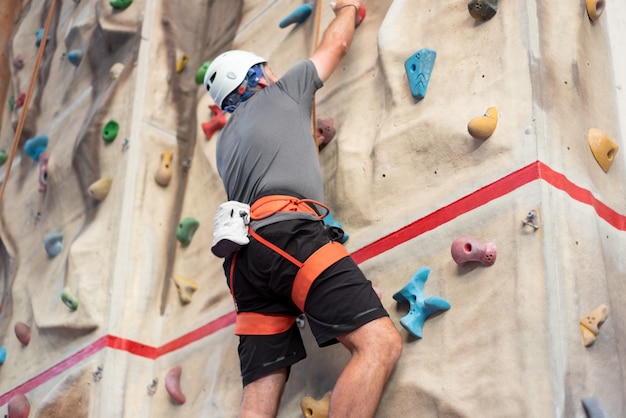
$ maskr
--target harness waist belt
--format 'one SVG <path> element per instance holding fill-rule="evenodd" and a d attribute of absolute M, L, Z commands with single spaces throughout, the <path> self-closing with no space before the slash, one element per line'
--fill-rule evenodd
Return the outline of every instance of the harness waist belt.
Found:
<path fill-rule="evenodd" d="M 258 199 L 251 205 L 251 220 L 261 220 L 280 212 L 301 212 L 311 214 L 321 219 L 327 215 L 330 211 L 326 205 L 311 199 L 300 199 L 292 196 L 284 195 L 269 195 Z M 319 215 L 310 204 L 322 207 L 327 211 L 324 215 Z"/>

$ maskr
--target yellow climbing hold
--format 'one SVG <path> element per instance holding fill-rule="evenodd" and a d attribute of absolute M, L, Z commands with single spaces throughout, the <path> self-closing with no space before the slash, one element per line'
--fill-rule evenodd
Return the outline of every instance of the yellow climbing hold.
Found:
<path fill-rule="evenodd" d="M 188 57 L 185 52 L 181 51 L 182 50 L 177 49 L 176 54 L 176 71 L 179 73 L 183 71 L 188 61 Z"/>
<path fill-rule="evenodd" d="M 172 169 L 171 167 L 173 155 L 173 151 L 166 151 L 161 154 L 161 161 L 160 165 L 155 174 L 155 179 L 156 183 L 164 187 L 168 185 L 171 179 L 172 175 Z"/>
<path fill-rule="evenodd" d="M 327 392 L 323 398 L 318 401 L 313 398 L 309 396 L 304 397 L 301 403 L 301 407 L 303 415 L 307 418 L 328 418 L 329 412 L 329 407 L 331 392 Z"/>
<path fill-rule="evenodd" d="M 579 321 L 583 342 L 586 347 L 592 345 L 595 341 L 600 328 L 609 316 L 609 306 L 602 304 L 589 314 L 580 318 Z"/>
<path fill-rule="evenodd" d="M 173 279 L 179 294 L 180 299 L 183 304 L 191 303 L 193 293 L 198 289 L 198 284 L 194 281 L 183 276 L 175 275 Z"/>
<path fill-rule="evenodd" d="M 116 79 L 117 79 L 123 70 L 124 68 L 124 64 L 120 63 L 115 63 L 111 68 L 109 73 L 111 78 Z"/>
<path fill-rule="evenodd" d="M 107 195 L 111 187 L 113 178 L 103 178 L 91 184 L 88 189 L 88 192 L 90 196 L 100 201 L 102 201 Z"/>
<path fill-rule="evenodd" d="M 590 128 L 587 137 L 592 152 L 597 162 L 606 173 L 609 169 L 619 149 L 619 147 L 617 143 L 605 133 L 601 130 L 596 128 Z"/>
<path fill-rule="evenodd" d="M 591 21 L 596 21 L 600 16 L 603 12 L 605 7 L 605 0 L 586 0 L 586 6 L 588 15 Z"/>
<path fill-rule="evenodd" d="M 493 106 L 488 108 L 484 115 L 479 117 L 473 118 L 468 124 L 468 131 L 473 138 L 484 140 L 490 137 L 493 133 L 497 125 L 498 119 L 498 112 L 496 107 Z"/>

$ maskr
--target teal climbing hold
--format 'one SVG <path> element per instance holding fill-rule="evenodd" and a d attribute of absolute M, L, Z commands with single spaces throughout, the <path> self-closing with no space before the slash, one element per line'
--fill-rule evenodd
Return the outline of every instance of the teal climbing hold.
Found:
<path fill-rule="evenodd" d="M 62 292 L 61 298 L 64 304 L 73 311 L 75 311 L 78 307 L 78 302 L 77 298 L 73 295 L 68 287 L 65 287 Z"/>
<path fill-rule="evenodd" d="M 7 352 L 6 347 L 2 346 L 4 347 L 0 347 L 0 365 L 5 363 L 6 362 Z"/>
<path fill-rule="evenodd" d="M 6 162 L 8 158 L 8 154 L 7 153 L 4 149 L 0 149 L 0 166 L 1 166 Z"/>
<path fill-rule="evenodd" d="M 405 329 L 418 338 L 422 338 L 422 331 L 425 320 L 433 314 L 450 309 L 450 303 L 441 297 L 426 297 L 423 292 L 424 286 L 430 272 L 430 268 L 426 267 L 421 267 L 401 290 L 397 292 L 393 295 L 393 299 L 400 303 L 410 303 L 409 313 L 400 319 L 400 323 Z"/>
<path fill-rule="evenodd" d="M 204 83 L 204 78 L 207 70 L 211 63 L 211 61 L 205 61 L 199 68 L 196 73 L 195 78 L 195 80 L 196 84 L 201 85 Z"/>
<path fill-rule="evenodd" d="M 423 48 L 418 51 L 407 59 L 404 64 L 410 87 L 413 97 L 418 100 L 424 98 L 428 87 L 432 71 L 435 61 L 436 55 L 435 51 L 427 48 Z"/>
<path fill-rule="evenodd" d="M 53 232 L 48 234 L 44 238 L 44 247 L 47 253 L 50 258 L 57 256 L 61 252 L 63 248 L 63 232 Z"/>
<path fill-rule="evenodd" d="M 119 131 L 119 123 L 114 120 L 109 120 L 105 125 L 103 129 L 102 130 L 102 137 L 105 142 L 110 143 L 114 141 Z"/>
<path fill-rule="evenodd" d="M 280 28 L 284 28 L 292 24 L 300 24 L 304 22 L 310 15 L 312 11 L 312 4 L 303 4 L 297 8 L 293 11 L 287 16 L 280 21 L 279 26 Z"/>
<path fill-rule="evenodd" d="M 36 31 L 36 46 L 39 47 L 43 38 L 44 30 L 45 29 L 41 28 Z M 46 38 L 46 44 L 50 41 L 50 37 L 49 34 Z"/>
<path fill-rule="evenodd" d="M 108 3 L 115 9 L 120 10 L 121 10 L 125 9 L 131 5 L 132 1 L 133 0 L 113 0 Z"/>
<path fill-rule="evenodd" d="M 83 55 L 83 51 L 79 49 L 75 49 L 68 52 L 67 56 L 70 63 L 74 65 L 74 66 L 78 66 L 80 63 L 82 59 Z"/>
<path fill-rule="evenodd" d="M 192 238 L 199 226 L 199 222 L 195 219 L 191 217 L 185 217 L 179 224 L 176 233 L 176 239 L 184 246 L 190 245 Z"/>
<path fill-rule="evenodd" d="M 331 228 L 331 232 L 334 239 L 336 235 L 336 237 L 342 244 L 346 242 L 349 238 L 349 234 L 344 231 L 342 225 L 339 221 L 334 220 L 331 211 L 322 219 L 325 225 Z"/>
<path fill-rule="evenodd" d="M 29 156 L 36 161 L 39 161 L 40 154 L 46 150 L 48 142 L 48 136 L 44 135 L 39 135 L 26 141 L 24 147 L 24 152 Z"/>

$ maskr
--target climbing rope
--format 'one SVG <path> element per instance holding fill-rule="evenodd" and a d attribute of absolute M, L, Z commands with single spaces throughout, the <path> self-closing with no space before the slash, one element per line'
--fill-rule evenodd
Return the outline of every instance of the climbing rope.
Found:
<path fill-rule="evenodd" d="M 13 139 L 11 151 L 8 158 L 5 176 L 0 189 L 0 204 L 2 200 L 11 169 L 25 121 L 29 106 L 32 96 L 43 55 L 44 49 L 46 45 L 47 38 L 53 15 L 56 4 L 56 0 L 52 0 L 48 13 L 44 29 L 43 36 L 40 43 L 35 65 L 26 96 L 23 105 L 23 110 L 20 116 L 15 134 Z"/>

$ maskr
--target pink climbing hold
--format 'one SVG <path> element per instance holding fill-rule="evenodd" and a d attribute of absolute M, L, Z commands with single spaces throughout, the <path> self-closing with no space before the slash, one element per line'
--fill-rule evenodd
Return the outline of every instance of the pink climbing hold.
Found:
<path fill-rule="evenodd" d="M 22 69 L 25 65 L 25 60 L 23 55 L 19 54 L 14 58 L 13 63 L 14 67 L 18 70 Z"/>
<path fill-rule="evenodd" d="M 165 387 L 167 391 L 174 401 L 180 404 L 185 404 L 186 398 L 182 391 L 180 387 L 180 378 L 182 370 L 182 366 L 178 365 L 168 371 L 165 382 Z"/>
<path fill-rule="evenodd" d="M 25 395 L 21 394 L 12 397 L 8 403 L 8 418 L 28 418 L 30 410 L 30 404 L 28 400 Z"/>
<path fill-rule="evenodd" d="M 325 119 L 317 119 L 317 144 L 320 151 L 328 145 L 332 140 L 336 134 L 336 130 L 334 126 L 334 118 L 329 118 Z"/>
<path fill-rule="evenodd" d="M 224 127 L 226 123 L 226 119 L 218 105 L 208 105 L 212 112 L 212 119 L 208 122 L 202 123 L 202 128 L 207 138 L 207 139 L 211 139 L 214 133 Z"/>
<path fill-rule="evenodd" d="M 17 322 L 14 327 L 14 330 L 17 338 L 20 342 L 21 344 L 25 345 L 25 346 L 29 344 L 31 337 L 31 328 L 26 324 L 22 322 Z"/>
<path fill-rule="evenodd" d="M 463 265 L 469 262 L 476 261 L 481 263 L 486 266 L 490 266 L 495 264 L 497 252 L 495 243 L 486 243 L 484 244 L 471 237 L 460 237 L 454 241 L 451 247 L 451 252 L 453 260 L 459 265 Z"/>

